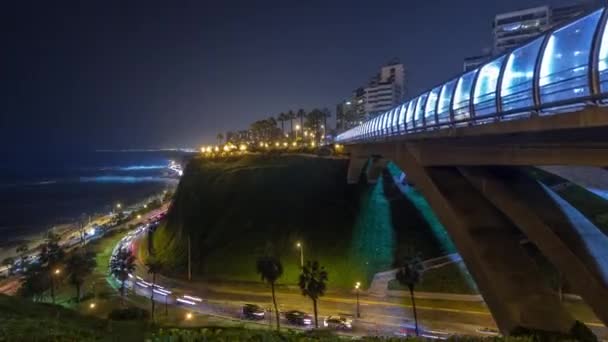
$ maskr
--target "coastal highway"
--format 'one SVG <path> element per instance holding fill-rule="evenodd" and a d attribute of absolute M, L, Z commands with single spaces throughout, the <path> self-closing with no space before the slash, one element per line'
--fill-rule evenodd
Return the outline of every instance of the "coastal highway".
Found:
<path fill-rule="evenodd" d="M 246 303 L 258 304 L 268 310 L 272 309 L 270 291 L 262 287 L 237 286 L 228 284 L 221 285 L 217 284 L 213 285 L 197 282 L 191 282 L 157 276 L 157 285 L 154 289 L 155 300 L 161 304 L 182 306 L 185 310 L 235 319 L 242 319 L 241 314 L 242 305 Z M 320 325 L 326 316 L 339 315 L 352 318 L 354 322 L 352 331 L 347 333 L 358 335 L 374 335 L 395 336 L 411 330 L 414 322 L 411 306 L 401 303 L 399 298 L 377 298 L 363 294 L 360 296 L 361 318 L 355 318 L 356 302 L 354 294 L 329 293 L 319 300 L 319 317 Z M 444 307 L 421 304 L 417 306 L 422 331 L 438 336 L 443 336 L 451 334 L 484 335 L 480 329 L 494 326 L 493 319 L 487 310 L 471 309 L 459 309 L 448 306 Z M 290 310 L 299 310 L 312 313 L 312 302 L 300 294 L 298 289 L 281 287 L 276 291 L 281 313 Z M 149 298 L 153 290 L 145 267 L 140 261 L 136 272 L 126 284 L 134 289 L 136 294 Z M 135 251 L 139 237 L 143 236 L 144 230 L 139 227 L 137 233 L 130 233 L 121 240 L 116 248 L 128 248 Z M 282 324 L 289 325 L 282 317 Z"/>

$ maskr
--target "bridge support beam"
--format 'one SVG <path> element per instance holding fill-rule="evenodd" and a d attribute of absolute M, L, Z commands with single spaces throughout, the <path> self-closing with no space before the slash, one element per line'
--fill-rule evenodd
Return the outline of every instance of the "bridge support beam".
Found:
<path fill-rule="evenodd" d="M 578 294 L 580 294 L 602 322 L 608 325 L 608 238 L 582 215 L 549 189 L 540 184 L 518 169 L 506 167 L 496 168 L 468 167 L 460 170 L 478 190 L 517 225 L 559 271 Z"/>
<path fill-rule="evenodd" d="M 519 327 L 565 333 L 573 326 L 574 320 L 564 309 L 555 293 L 538 281 L 538 269 L 519 243 L 519 231 L 454 167 L 424 168 L 404 144 L 397 144 L 382 150 L 382 155 L 391 160 L 407 172 L 408 176 L 425 196 L 440 219 L 448 230 L 469 270 L 472 274 L 491 312 L 501 331 L 507 334 Z M 365 149 L 360 149 L 356 155 L 365 155 Z"/>

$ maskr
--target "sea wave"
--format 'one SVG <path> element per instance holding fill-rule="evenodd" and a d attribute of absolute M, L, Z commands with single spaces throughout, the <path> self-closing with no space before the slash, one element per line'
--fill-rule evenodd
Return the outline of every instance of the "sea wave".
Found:
<path fill-rule="evenodd" d="M 167 165 L 132 165 L 128 166 L 121 166 L 103 167 L 98 170 L 104 171 L 108 171 L 112 170 L 119 171 L 137 171 L 154 170 L 163 169 L 167 168 Z"/>
<path fill-rule="evenodd" d="M 106 176 L 84 177 L 80 177 L 80 182 L 87 182 L 110 183 L 131 183 L 154 182 L 167 182 L 176 181 L 169 178 L 149 176 L 140 177 L 134 176 L 118 176 L 108 175 Z"/>

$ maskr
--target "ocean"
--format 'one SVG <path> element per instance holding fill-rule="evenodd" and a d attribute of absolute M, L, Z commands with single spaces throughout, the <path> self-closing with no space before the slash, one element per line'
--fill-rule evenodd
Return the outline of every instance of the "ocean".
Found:
<path fill-rule="evenodd" d="M 7 247 L 40 234 L 55 226 L 70 224 L 92 216 L 109 213 L 118 202 L 125 208 L 157 195 L 166 190 L 174 190 L 179 179 L 168 177 L 167 166 L 172 159 L 178 162 L 186 160 L 190 154 L 183 151 L 156 151 L 89 151 L 47 154 L 38 156 L 33 155 L 0 165 L 0 248 Z"/>

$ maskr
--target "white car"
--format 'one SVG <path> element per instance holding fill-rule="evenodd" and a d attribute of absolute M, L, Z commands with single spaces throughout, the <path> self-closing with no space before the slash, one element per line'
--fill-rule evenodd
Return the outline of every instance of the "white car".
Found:
<path fill-rule="evenodd" d="M 352 320 L 341 316 L 329 316 L 325 318 L 324 323 L 324 327 L 335 329 L 339 329 L 348 330 L 352 329 Z"/>

